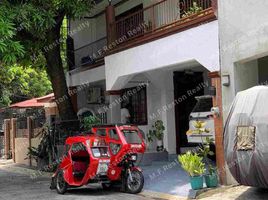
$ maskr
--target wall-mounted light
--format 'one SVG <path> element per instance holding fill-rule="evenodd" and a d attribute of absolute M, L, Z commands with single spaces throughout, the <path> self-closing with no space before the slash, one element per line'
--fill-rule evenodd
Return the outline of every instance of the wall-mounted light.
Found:
<path fill-rule="evenodd" d="M 220 108 L 218 107 L 213 107 L 212 106 L 211 111 L 215 117 L 219 117 L 220 115 Z"/>
<path fill-rule="evenodd" d="M 228 74 L 223 74 L 222 77 L 222 85 L 225 86 L 230 86 L 230 75 Z"/>
<path fill-rule="evenodd" d="M 112 0 L 108 0 L 110 6 L 112 4 Z"/>

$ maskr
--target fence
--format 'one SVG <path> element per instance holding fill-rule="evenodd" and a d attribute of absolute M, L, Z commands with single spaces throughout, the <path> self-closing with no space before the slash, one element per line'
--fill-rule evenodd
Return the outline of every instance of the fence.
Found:
<path fill-rule="evenodd" d="M 52 153 L 49 156 L 49 163 L 58 158 L 62 155 L 61 152 L 66 139 L 71 136 L 73 136 L 81 134 L 80 127 L 80 123 L 78 120 L 58 121 L 53 122 L 49 126 L 45 124 L 46 120 L 45 116 L 41 116 L 37 117 L 18 118 L 8 119 L 5 120 L 5 132 L 4 136 L 5 144 L 4 152 L 5 158 L 12 158 L 15 163 L 23 164 L 33 166 L 37 166 L 36 161 L 32 157 L 27 155 L 31 147 L 38 148 L 41 143 L 42 145 L 42 139 L 49 143 L 49 145 L 45 147 L 43 145 L 43 149 L 50 148 Z M 105 122 L 106 117 L 104 114 L 101 122 Z M 1 150 L 1 143 L 0 145 Z"/>
<path fill-rule="evenodd" d="M 74 51 L 76 62 L 76 67 L 78 67 L 82 66 L 96 63 L 96 62 L 104 57 L 103 53 L 102 55 L 102 50 L 107 44 L 107 37 L 104 37 L 85 45 L 75 50 Z"/>

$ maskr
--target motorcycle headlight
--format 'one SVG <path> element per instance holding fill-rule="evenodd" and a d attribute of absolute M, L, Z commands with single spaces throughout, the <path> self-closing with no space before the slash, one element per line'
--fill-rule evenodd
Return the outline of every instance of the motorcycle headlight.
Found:
<path fill-rule="evenodd" d="M 130 159 L 133 161 L 137 161 L 137 154 L 133 154 L 133 156 L 132 154 Z"/>

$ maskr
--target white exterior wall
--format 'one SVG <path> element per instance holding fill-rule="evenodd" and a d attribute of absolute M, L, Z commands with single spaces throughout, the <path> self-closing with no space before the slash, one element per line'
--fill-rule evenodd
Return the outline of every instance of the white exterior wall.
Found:
<path fill-rule="evenodd" d="M 106 81 L 107 90 L 113 90 L 120 89 L 129 79 L 128 75 L 132 75 L 148 71 L 176 65 L 192 61 L 196 61 L 205 67 L 210 71 L 219 71 L 219 57 L 218 34 L 218 21 L 214 21 L 179 33 L 177 33 L 172 35 L 158 40 L 135 47 L 109 56 L 105 57 Z M 116 70 L 117 74 L 113 74 Z"/>
<path fill-rule="evenodd" d="M 267 13 L 268 4 L 268 0 L 260 0 L 256 1 L 250 0 L 219 0 L 219 12 L 218 12 L 220 40 L 221 71 L 221 74 L 230 74 L 230 87 L 222 86 L 222 93 L 223 115 L 225 121 L 232 102 L 237 92 L 241 91 L 258 84 L 259 82 L 258 62 L 256 59 L 268 55 L 268 39 L 267 35 L 268 31 L 268 11 Z M 234 180 L 228 172 L 227 181 L 229 183 L 234 183 Z"/>
<path fill-rule="evenodd" d="M 219 0 L 219 26 L 220 38 L 221 70 L 222 74 L 230 74 L 230 81 L 231 85 L 228 87 L 223 86 L 222 90 L 223 94 L 223 102 L 224 118 L 226 120 L 227 112 L 235 96 L 236 92 L 247 88 L 257 82 L 256 75 L 257 71 L 256 64 L 257 63 L 247 62 L 268 55 L 268 39 L 267 35 L 268 31 L 268 11 L 267 13 L 268 4 L 268 0 L 260 0 L 256 1 L 250 0 Z M 242 67 L 240 70 L 235 67 Z"/>
<path fill-rule="evenodd" d="M 98 81 L 105 80 L 105 67 L 104 65 L 93 69 L 80 72 L 68 73 L 66 75 L 66 79 L 68 87 L 78 86 L 80 85 L 97 82 Z"/>
<path fill-rule="evenodd" d="M 139 127 L 145 132 L 143 133 L 148 133 L 155 121 L 162 120 L 166 129 L 164 133 L 164 146 L 170 154 L 176 154 L 176 141 L 175 118 L 175 112 L 174 107 L 166 111 L 165 112 L 162 108 L 167 105 L 174 101 L 174 94 L 173 75 L 173 71 L 164 71 L 156 70 L 143 74 L 148 78 L 144 81 L 148 81 L 147 92 L 147 109 L 148 125 Z M 156 140 L 149 146 L 149 151 L 156 151 Z"/>

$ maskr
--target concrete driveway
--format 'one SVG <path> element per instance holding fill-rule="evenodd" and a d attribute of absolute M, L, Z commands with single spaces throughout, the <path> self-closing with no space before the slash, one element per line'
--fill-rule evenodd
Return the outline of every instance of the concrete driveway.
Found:
<path fill-rule="evenodd" d="M 146 178 L 145 191 L 138 195 L 132 195 L 120 192 L 115 190 L 111 191 L 105 191 L 97 184 L 84 188 L 71 190 L 64 195 L 58 195 L 56 192 L 49 189 L 50 181 L 49 174 L 45 173 L 39 174 L 37 171 L 20 167 L 9 162 L 10 163 L 0 165 L 0 200 L 43 200 L 47 199 L 56 200 L 73 200 L 108 199 L 119 200 L 123 199 L 132 200 L 142 200 L 146 199 L 161 200 L 167 199 L 172 200 L 185 200 L 188 198 L 176 194 L 183 190 L 187 193 L 188 187 L 186 178 L 178 177 L 177 170 L 176 169 L 177 165 L 156 165 L 153 167 L 145 168 L 144 172 Z M 268 190 L 241 186 L 232 187 L 231 185 L 226 187 L 222 187 L 205 192 L 198 196 L 198 199 L 207 200 L 259 200 L 268 199 Z M 179 180 L 182 182 L 177 182 Z"/>
<path fill-rule="evenodd" d="M 133 195 L 122 193 L 118 191 L 105 191 L 98 185 L 90 186 L 92 187 L 71 190 L 64 195 L 60 195 L 55 192 L 57 191 L 51 191 L 49 188 L 50 183 L 50 179 L 46 177 L 39 177 L 35 179 L 30 178 L 30 176 L 22 173 L 11 172 L 11 171 L 0 168 L 0 199 L 3 200 L 48 200 L 46 199 L 53 200 L 90 200 L 90 199 L 94 200 L 99 199 L 123 200 L 127 199 L 130 200 L 134 200 L 153 199 L 149 197 L 145 197 L 141 195 Z"/>

